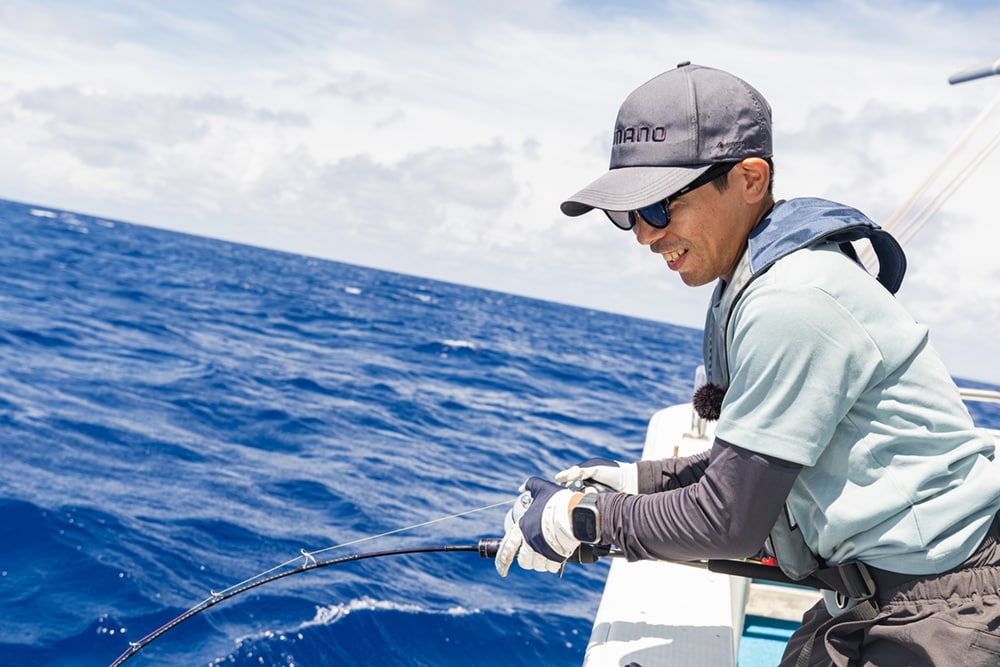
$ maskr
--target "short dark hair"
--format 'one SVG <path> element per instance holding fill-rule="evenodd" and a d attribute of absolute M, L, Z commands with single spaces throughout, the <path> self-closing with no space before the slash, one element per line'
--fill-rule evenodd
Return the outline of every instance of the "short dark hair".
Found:
<path fill-rule="evenodd" d="M 769 167 L 769 172 L 768 195 L 773 197 L 774 172 L 773 157 L 764 157 L 763 159 Z M 720 192 L 726 190 L 728 186 L 728 171 L 711 181 L 712 185 Z"/>

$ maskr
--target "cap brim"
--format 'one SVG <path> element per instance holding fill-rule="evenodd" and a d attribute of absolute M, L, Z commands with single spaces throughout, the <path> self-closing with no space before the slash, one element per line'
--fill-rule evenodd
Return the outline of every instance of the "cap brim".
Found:
<path fill-rule="evenodd" d="M 712 164 L 689 167 L 623 167 L 609 171 L 562 203 L 560 207 L 563 213 L 568 216 L 579 216 L 595 208 L 614 211 L 624 211 L 635 210 L 660 201 L 681 189 L 709 169 Z"/>

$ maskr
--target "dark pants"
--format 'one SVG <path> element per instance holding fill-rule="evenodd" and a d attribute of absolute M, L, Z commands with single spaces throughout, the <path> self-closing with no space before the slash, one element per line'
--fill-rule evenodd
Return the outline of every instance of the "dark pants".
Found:
<path fill-rule="evenodd" d="M 874 619 L 850 621 L 835 624 L 814 641 L 808 667 L 997 667 L 1000 663 L 1000 547 L 995 543 L 981 550 L 961 567 L 949 573 L 920 579 L 880 593 L 877 597 L 879 613 Z M 790 638 L 780 667 L 794 667 L 801 648 L 831 616 L 822 601 L 804 614 L 802 626 Z"/>

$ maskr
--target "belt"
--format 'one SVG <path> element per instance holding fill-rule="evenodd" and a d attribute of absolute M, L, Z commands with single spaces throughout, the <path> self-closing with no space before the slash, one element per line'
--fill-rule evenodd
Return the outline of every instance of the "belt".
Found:
<path fill-rule="evenodd" d="M 938 574 L 905 574 L 882 569 L 856 561 L 850 561 L 837 566 L 823 569 L 813 574 L 828 584 L 831 589 L 856 600 L 864 600 L 874 597 L 877 592 L 883 592 L 924 578 L 942 576 Z M 965 569 L 984 552 L 1000 542 L 1000 513 L 993 519 L 985 537 L 972 556 L 962 564 L 943 574 Z"/>
<path fill-rule="evenodd" d="M 822 567 L 802 579 L 790 579 L 779 567 L 731 560 L 707 560 L 707 566 L 710 571 L 730 575 L 774 581 L 835 592 L 840 600 L 846 605 L 849 600 L 860 601 L 874 599 L 877 592 L 883 592 L 924 578 L 942 576 L 938 574 L 906 574 L 880 569 L 855 560 L 834 566 Z M 996 515 L 986 535 L 974 554 L 965 562 L 952 570 L 956 571 L 971 566 L 983 552 L 1000 542 L 1000 515 Z"/>

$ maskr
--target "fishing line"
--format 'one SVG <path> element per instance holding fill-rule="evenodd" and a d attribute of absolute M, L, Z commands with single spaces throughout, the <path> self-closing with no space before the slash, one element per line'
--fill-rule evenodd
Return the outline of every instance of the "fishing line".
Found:
<path fill-rule="evenodd" d="M 479 553 L 481 557 L 493 557 L 499 545 L 499 539 L 484 539 L 473 545 L 457 545 L 409 548 L 359 554 L 326 560 L 317 560 L 316 555 L 358 544 L 510 504 L 514 501 L 509 500 L 442 517 L 342 543 L 311 552 L 301 549 L 301 555 L 252 576 L 219 592 L 211 590 L 208 597 L 137 641 L 129 643 L 129 647 L 108 667 L 118 667 L 160 636 L 188 619 L 230 598 L 262 585 L 291 575 L 337 564 L 381 557 L 422 553 L 473 551 Z M 302 564 L 292 569 L 286 569 L 301 560 Z"/>

